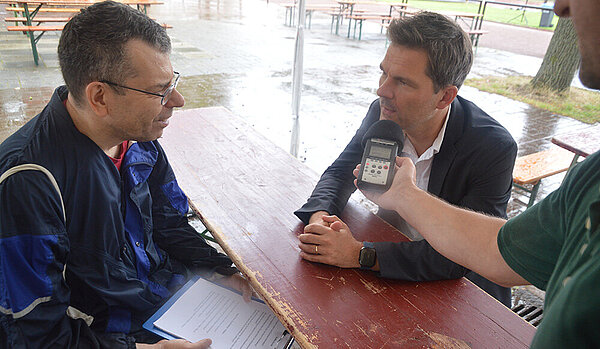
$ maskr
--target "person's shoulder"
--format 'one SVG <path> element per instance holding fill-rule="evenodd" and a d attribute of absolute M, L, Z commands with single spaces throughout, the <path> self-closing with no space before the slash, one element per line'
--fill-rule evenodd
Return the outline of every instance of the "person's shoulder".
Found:
<path fill-rule="evenodd" d="M 573 168 L 569 172 L 567 176 L 564 180 L 564 183 L 573 189 L 578 188 L 584 191 L 588 191 L 590 185 L 597 185 L 596 189 L 589 191 L 600 194 L 599 187 L 600 189 L 600 150 L 588 156 L 584 161 L 579 163 Z"/>
<path fill-rule="evenodd" d="M 64 128 L 65 121 L 64 115 L 59 115 L 61 112 L 66 113 L 66 109 L 62 108 L 62 103 L 60 99 L 61 92 L 66 92 L 66 88 L 57 88 L 48 104 L 41 112 L 3 141 L 0 145 L 0 172 L 4 172 L 11 167 L 23 163 L 43 163 L 52 157 L 52 154 L 56 154 L 61 144 L 63 144 L 65 139 L 73 139 L 64 133 Z"/>
<path fill-rule="evenodd" d="M 379 119 L 380 113 L 380 107 L 379 98 L 376 98 L 370 105 L 367 114 L 366 119 L 372 120 L 373 122 Z"/>
<path fill-rule="evenodd" d="M 455 113 L 459 113 L 462 118 L 464 137 L 471 140 L 483 143 L 516 147 L 516 142 L 508 130 L 504 126 L 474 103 L 457 95 L 457 104 L 453 105 L 455 108 Z"/>
<path fill-rule="evenodd" d="M 168 163 L 167 156 L 158 139 L 152 141 L 136 142 L 135 145 L 137 146 L 131 146 L 128 151 L 133 151 L 146 160 L 147 163 L 152 164 L 152 166 L 162 166 L 166 163 Z"/>
<path fill-rule="evenodd" d="M 30 147 L 36 147 L 36 135 L 39 131 L 40 116 L 38 115 L 28 122 L 22 127 L 9 136 L 0 146 L 0 174 L 12 167 L 24 162 L 31 162 L 35 160 L 29 157 L 37 152 L 30 151 Z"/>
<path fill-rule="evenodd" d="M 460 112 L 463 116 L 466 125 L 476 128 L 492 126 L 500 127 L 503 130 L 508 133 L 508 132 L 499 122 L 478 106 L 475 103 L 460 96 L 456 96 L 457 104 L 452 107 L 458 107 L 456 112 Z"/>
<path fill-rule="evenodd" d="M 362 136 L 370 126 L 378 120 L 380 116 L 380 110 L 379 97 L 371 103 L 368 110 L 366 115 L 363 119 L 359 128 L 356 135 L 360 139 L 362 139 Z"/>
<path fill-rule="evenodd" d="M 594 153 L 590 154 L 586 159 L 587 162 L 588 160 L 588 164 L 586 166 L 591 168 L 598 169 L 599 169 L 600 165 L 600 150 Z M 600 171 L 597 172 L 600 173 Z"/>

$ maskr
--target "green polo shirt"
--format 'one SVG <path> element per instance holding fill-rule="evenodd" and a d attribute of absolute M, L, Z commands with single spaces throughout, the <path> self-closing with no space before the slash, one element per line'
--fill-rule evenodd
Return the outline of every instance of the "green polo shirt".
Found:
<path fill-rule="evenodd" d="M 511 268 L 535 286 L 546 291 L 544 318 L 537 330 L 531 348 L 600 348 L 600 152 L 596 152 L 572 170 L 564 181 L 560 188 L 522 214 L 508 221 L 499 232 L 498 243 L 501 254 Z"/>

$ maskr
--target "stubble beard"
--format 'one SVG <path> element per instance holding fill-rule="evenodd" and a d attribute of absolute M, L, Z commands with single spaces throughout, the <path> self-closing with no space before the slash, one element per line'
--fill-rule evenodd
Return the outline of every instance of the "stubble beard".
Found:
<path fill-rule="evenodd" d="M 579 77 L 583 85 L 589 88 L 594 89 L 600 89 L 600 71 L 595 71 L 591 68 L 592 64 L 588 64 L 588 60 L 582 57 L 582 61 L 580 66 Z"/>

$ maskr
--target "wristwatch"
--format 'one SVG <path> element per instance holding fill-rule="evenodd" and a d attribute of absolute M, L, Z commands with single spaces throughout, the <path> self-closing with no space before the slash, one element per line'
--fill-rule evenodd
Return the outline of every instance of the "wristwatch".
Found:
<path fill-rule="evenodd" d="M 363 246 L 360 251 L 359 258 L 360 269 L 368 270 L 372 268 L 376 263 L 376 251 L 372 242 L 363 241 Z"/>

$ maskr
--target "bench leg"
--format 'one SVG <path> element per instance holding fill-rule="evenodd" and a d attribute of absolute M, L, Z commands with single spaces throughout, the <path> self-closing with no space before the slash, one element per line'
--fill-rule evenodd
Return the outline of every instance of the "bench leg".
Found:
<path fill-rule="evenodd" d="M 137 5 L 137 10 L 141 12 L 142 12 L 147 15 L 147 6 L 148 6 L 150 5 L 138 4 Z"/>
<path fill-rule="evenodd" d="M 200 235 L 206 240 L 213 242 L 218 242 L 210 235 L 210 231 L 207 229 L 205 229 Z"/>
<path fill-rule="evenodd" d="M 534 184 L 534 185 L 530 193 L 530 197 L 529 201 L 527 205 L 527 208 L 532 207 L 535 202 L 537 195 L 541 182 L 541 180 Z"/>
<path fill-rule="evenodd" d="M 477 53 L 478 44 L 481 34 L 477 34 L 475 40 L 475 49 Z"/>
<path fill-rule="evenodd" d="M 209 229 L 205 227 L 203 222 L 203 225 L 205 229 L 201 232 L 198 234 L 201 236 L 206 240 L 214 242 L 216 242 L 216 241 L 212 236 Z M 191 207 L 188 207 L 188 212 L 187 210 L 186 217 L 187 219 L 191 219 L 193 217 L 198 217 Z M 188 202 L 190 202 L 189 199 Z"/>
<path fill-rule="evenodd" d="M 286 10 L 284 20 L 284 25 L 287 26 L 288 18 L 288 14 L 289 8 L 286 8 Z"/>
<path fill-rule="evenodd" d="M 514 182 L 513 183 L 514 186 L 530 194 L 529 200 L 527 204 L 527 208 L 532 207 L 535 202 L 539 188 L 541 183 L 540 179 L 537 183 L 533 184 L 533 185 L 532 189 L 529 189 L 523 185 L 518 184 Z"/>
<path fill-rule="evenodd" d="M 349 17 L 348 21 L 349 25 L 348 24 L 348 29 L 347 38 L 351 37 L 350 36 L 351 26 L 352 21 Z"/>
<path fill-rule="evenodd" d="M 333 31 L 334 17 L 332 14 L 331 19 L 332 17 L 330 28 L 330 33 L 333 33 Z"/>
<path fill-rule="evenodd" d="M 286 11 L 285 24 L 287 27 L 288 23 L 288 10 L 289 12 L 289 26 L 292 27 L 295 21 L 294 14 L 295 16 L 295 8 L 291 7 L 287 8 L 286 7 Z"/>
<path fill-rule="evenodd" d="M 39 65 L 38 60 L 38 56 L 37 47 L 36 43 L 37 41 L 35 37 L 34 32 L 29 32 L 29 37 L 32 49 L 33 56 L 35 65 L 37 66 Z M 31 15 L 29 11 L 28 5 L 27 3 L 23 3 L 24 11 L 26 18 L 26 22 L 27 26 L 31 26 Z M 38 9 L 39 11 L 39 6 Z"/>
<path fill-rule="evenodd" d="M 34 61 L 34 62 L 36 66 L 39 65 L 38 61 L 39 59 L 37 49 L 36 40 L 33 34 L 33 32 L 30 32 L 29 36 L 31 44 Z"/>
<path fill-rule="evenodd" d="M 359 26 L 359 35 L 358 39 L 359 41 L 361 40 L 362 32 L 362 26 L 363 22 L 361 19 Z"/>
<path fill-rule="evenodd" d="M 572 161 L 571 162 L 563 180 L 564 182 L 564 178 L 566 178 L 574 166 L 577 164 L 579 156 L 578 154 L 575 154 Z"/>

